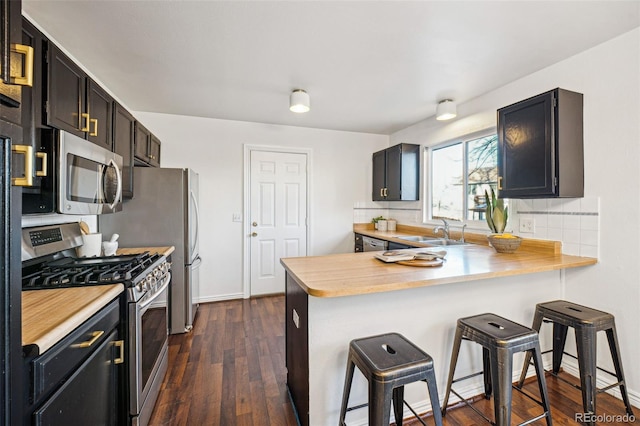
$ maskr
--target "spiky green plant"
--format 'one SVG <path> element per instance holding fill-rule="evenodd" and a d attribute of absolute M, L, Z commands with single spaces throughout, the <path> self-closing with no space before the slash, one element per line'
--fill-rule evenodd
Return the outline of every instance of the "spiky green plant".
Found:
<path fill-rule="evenodd" d="M 485 189 L 485 196 L 487 201 L 486 212 L 486 220 L 490 230 L 494 233 L 503 233 L 506 227 L 508 216 L 508 208 L 504 204 L 504 200 L 497 198 L 492 187 L 491 190 L 491 194 L 490 198 L 487 191 Z"/>

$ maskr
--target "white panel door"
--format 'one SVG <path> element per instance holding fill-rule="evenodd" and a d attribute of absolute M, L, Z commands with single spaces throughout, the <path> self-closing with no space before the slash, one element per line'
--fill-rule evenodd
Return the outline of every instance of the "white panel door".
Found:
<path fill-rule="evenodd" d="M 253 150 L 251 154 L 250 189 L 250 253 L 251 265 L 250 292 L 252 296 L 284 292 L 285 288 L 284 268 L 280 265 L 280 257 L 306 256 L 307 178 L 307 154 L 287 153 Z"/>

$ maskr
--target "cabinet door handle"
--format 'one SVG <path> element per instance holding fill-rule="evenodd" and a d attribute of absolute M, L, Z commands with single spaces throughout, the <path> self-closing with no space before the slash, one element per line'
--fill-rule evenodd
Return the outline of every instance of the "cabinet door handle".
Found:
<path fill-rule="evenodd" d="M 30 145 L 12 145 L 12 152 L 15 154 L 24 156 L 24 177 L 12 177 L 12 186 L 33 186 L 33 147 Z"/>
<path fill-rule="evenodd" d="M 384 197 L 387 197 L 388 195 L 388 188 L 384 188 Z"/>
<path fill-rule="evenodd" d="M 46 177 L 47 175 L 47 153 L 45 152 L 37 152 L 34 157 L 41 159 L 42 161 L 41 168 L 40 170 L 36 170 L 35 175 L 38 177 Z"/>
<path fill-rule="evenodd" d="M 384 193 L 384 188 L 380 188 L 380 197 L 383 197 L 384 196 L 383 191 Z"/>
<path fill-rule="evenodd" d="M 94 137 L 98 136 L 98 119 L 93 118 L 89 120 L 91 124 L 95 125 L 94 126 L 94 130 L 90 133 L 90 136 Z"/>
<path fill-rule="evenodd" d="M 87 348 L 93 345 L 104 333 L 104 331 L 100 330 L 101 331 L 96 331 L 92 332 L 92 337 L 90 340 L 76 344 L 72 345 L 72 347 L 77 348 Z"/>
<path fill-rule="evenodd" d="M 88 132 L 90 131 L 89 124 L 90 120 L 90 116 L 89 113 L 81 113 L 81 118 L 84 119 L 85 119 L 84 125 L 81 124 L 81 126 L 80 131 L 84 132 Z"/>
<path fill-rule="evenodd" d="M 124 340 L 119 340 L 114 342 L 113 341 L 113 345 L 119 349 L 119 355 L 118 357 L 114 359 L 114 364 L 120 364 L 124 363 Z"/>
<path fill-rule="evenodd" d="M 498 190 L 502 190 L 503 189 L 502 186 L 502 176 L 500 176 L 498 177 L 497 188 Z"/>
<path fill-rule="evenodd" d="M 13 44 L 10 49 L 12 53 L 24 56 L 22 75 L 14 76 L 10 76 L 10 84 L 33 87 L 33 69 L 34 51 L 33 47 L 19 44 Z"/>

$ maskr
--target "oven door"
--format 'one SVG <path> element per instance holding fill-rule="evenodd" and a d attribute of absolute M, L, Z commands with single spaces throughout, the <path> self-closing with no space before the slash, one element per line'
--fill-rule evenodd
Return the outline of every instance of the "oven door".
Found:
<path fill-rule="evenodd" d="M 122 210 L 122 185 L 121 170 L 123 162 L 122 157 L 88 141 L 66 132 L 61 131 L 59 137 L 59 164 L 58 213 L 86 215 L 110 213 Z"/>
<path fill-rule="evenodd" d="M 168 337 L 168 287 L 170 280 L 170 273 L 168 273 L 159 291 L 149 298 L 142 297 L 138 302 L 129 302 L 129 357 L 130 381 L 129 385 L 130 397 L 130 415 L 137 416 L 145 411 L 150 415 L 153 408 L 159 387 L 167 367 Z"/>

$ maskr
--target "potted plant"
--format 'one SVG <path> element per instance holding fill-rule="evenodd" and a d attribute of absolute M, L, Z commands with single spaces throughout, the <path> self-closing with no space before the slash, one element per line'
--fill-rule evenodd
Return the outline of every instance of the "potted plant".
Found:
<path fill-rule="evenodd" d="M 504 253 L 512 253 L 517 250 L 521 243 L 521 238 L 508 233 L 504 233 L 508 219 L 508 206 L 504 206 L 504 200 L 497 198 L 492 187 L 490 194 L 485 190 L 485 196 L 487 201 L 486 212 L 486 220 L 489 227 L 493 234 L 488 236 L 488 240 L 497 252 Z"/>
<path fill-rule="evenodd" d="M 384 216 L 377 216 L 379 217 L 374 217 L 371 222 L 374 224 L 374 228 L 377 229 L 378 229 L 378 222 L 382 220 L 385 220 Z"/>

